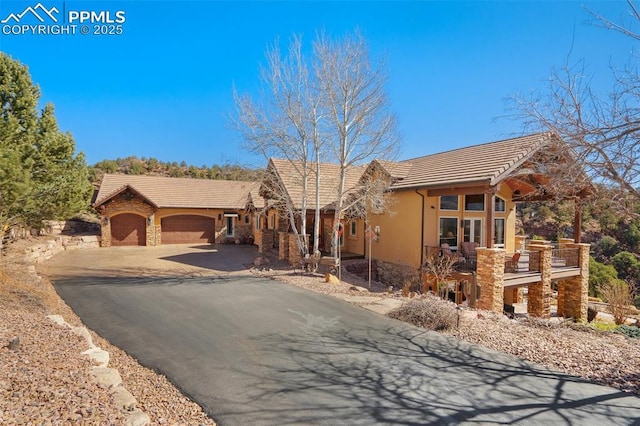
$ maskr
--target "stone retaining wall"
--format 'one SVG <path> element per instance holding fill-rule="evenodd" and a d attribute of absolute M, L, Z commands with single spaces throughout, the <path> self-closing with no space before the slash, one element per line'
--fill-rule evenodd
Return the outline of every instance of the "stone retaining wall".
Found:
<path fill-rule="evenodd" d="M 40 263 L 51 258 L 55 255 L 66 250 L 71 250 L 83 248 L 96 248 L 100 246 L 100 237 L 96 235 L 74 236 L 58 235 L 48 241 L 34 245 L 25 250 L 25 259 L 34 263 Z"/>

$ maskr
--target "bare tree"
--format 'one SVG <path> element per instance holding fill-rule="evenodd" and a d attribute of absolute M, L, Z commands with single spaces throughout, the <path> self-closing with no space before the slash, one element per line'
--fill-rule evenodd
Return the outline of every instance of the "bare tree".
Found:
<path fill-rule="evenodd" d="M 320 197 L 321 161 L 340 164 L 337 180 L 334 222 L 332 240 L 332 255 L 337 256 L 339 222 L 346 209 L 354 210 L 362 205 L 358 196 L 345 201 L 355 188 L 347 186 L 347 176 L 353 174 L 354 169 L 377 157 L 390 159 L 397 146 L 395 117 L 386 110 L 388 102 L 384 90 L 384 85 L 387 79 L 383 63 L 371 63 L 365 41 L 358 32 L 338 40 L 321 33 L 312 44 L 313 53 L 310 57 L 304 56 L 300 37 L 294 37 L 284 57 L 276 46 L 267 52 L 267 66 L 260 71 L 263 91 L 260 95 L 261 103 L 256 103 L 248 97 L 235 94 L 237 113 L 234 123 L 243 136 L 249 149 L 269 157 L 274 156 L 286 159 L 293 167 L 302 189 L 302 204 L 296 207 L 290 199 L 282 182 L 272 181 L 271 191 L 282 191 L 278 196 L 287 210 L 293 227 L 299 222 L 300 228 L 293 231 L 301 235 L 306 235 L 306 212 L 309 205 L 309 183 L 312 178 L 315 184 L 314 253 L 318 250 L 320 227 Z M 380 183 L 363 182 L 358 194 L 368 196 Z M 309 253 L 305 238 L 298 237 L 303 255 Z"/>
<path fill-rule="evenodd" d="M 317 170 L 320 159 L 320 149 L 322 145 L 320 95 L 309 72 L 310 65 L 302 50 L 302 39 L 295 35 L 291 41 L 286 55 L 282 54 L 277 43 L 266 52 L 267 65 L 261 69 L 260 78 L 262 85 L 262 92 L 259 97 L 260 103 L 256 103 L 248 96 L 242 96 L 234 91 L 237 113 L 232 122 L 244 137 L 246 149 L 263 155 L 267 158 L 274 156 L 288 160 L 292 166 L 302 188 L 302 201 L 300 206 L 294 205 L 281 181 L 272 174 L 265 179 L 270 192 L 274 195 L 282 212 L 288 216 L 293 231 L 296 235 L 300 250 L 303 255 L 308 254 L 306 213 L 308 206 L 308 188 L 313 169 L 317 195 L 320 176 Z M 314 252 L 318 249 L 317 244 L 319 232 L 319 207 L 316 201 L 316 219 L 314 233 Z"/>
<path fill-rule="evenodd" d="M 553 72 L 544 95 L 536 94 L 529 96 L 518 95 L 511 99 L 511 104 L 516 116 L 521 119 L 527 131 L 550 130 L 562 138 L 581 167 L 599 185 L 618 194 L 614 207 L 627 216 L 636 214 L 631 206 L 640 200 L 640 77 L 635 66 L 629 66 L 621 71 L 611 68 L 615 82 L 608 94 L 602 95 L 593 90 L 590 77 L 586 71 L 583 60 L 576 65 L 567 64 L 558 71 Z M 635 40 L 639 39 L 631 25 L 640 23 L 640 15 L 632 2 L 628 1 L 631 13 L 632 23 L 617 24 L 593 12 L 596 22 L 608 28 L 618 31 Z M 565 181 L 571 181 L 580 173 L 564 164 L 559 169 Z M 630 57 L 631 62 L 635 62 L 636 58 Z"/>
<path fill-rule="evenodd" d="M 387 75 L 383 62 L 371 62 L 367 45 L 359 31 L 339 39 L 331 39 L 325 34 L 320 34 L 314 45 L 314 52 L 317 59 L 316 66 L 316 73 L 328 122 L 327 153 L 330 157 L 330 161 L 337 163 L 340 167 L 335 209 L 332 244 L 332 256 L 337 256 L 339 224 L 346 206 L 345 201 L 348 195 L 346 179 L 350 169 L 363 164 L 375 158 L 392 158 L 396 152 L 398 144 L 395 116 L 388 111 L 388 101 L 385 90 Z"/>

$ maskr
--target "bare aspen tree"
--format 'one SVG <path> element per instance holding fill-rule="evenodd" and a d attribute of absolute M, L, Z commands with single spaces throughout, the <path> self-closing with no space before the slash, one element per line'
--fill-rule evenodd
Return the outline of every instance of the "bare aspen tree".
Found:
<path fill-rule="evenodd" d="M 616 194 L 611 205 L 624 215 L 635 215 L 633 206 L 640 201 L 640 86 L 640 76 L 637 70 L 637 59 L 632 56 L 629 65 L 623 70 L 610 69 L 615 80 L 612 87 L 606 94 L 597 93 L 592 87 L 591 77 L 587 72 L 583 61 L 573 66 L 567 64 L 558 71 L 553 72 L 544 95 L 537 93 L 529 96 L 517 95 L 510 100 L 515 116 L 522 121 L 526 130 L 550 130 L 562 138 L 580 165 L 597 184 L 606 189 L 609 195 Z M 596 23 L 625 35 L 634 40 L 640 40 L 632 26 L 640 24 L 640 16 L 633 2 L 629 1 L 631 22 L 617 24 L 595 13 Z M 577 169 L 568 169 L 563 165 L 561 176 L 569 182 L 579 175 Z"/>
<path fill-rule="evenodd" d="M 325 34 L 320 34 L 314 44 L 314 52 L 316 59 L 316 74 L 322 97 L 323 107 L 326 111 L 327 127 L 326 153 L 329 161 L 339 165 L 338 187 L 336 193 L 335 210 L 332 243 L 332 256 L 336 256 L 339 242 L 339 224 L 345 209 L 345 201 L 347 197 L 346 179 L 349 169 L 363 164 L 375 158 L 392 158 L 397 149 L 398 141 L 395 116 L 388 111 L 388 101 L 385 90 L 387 76 L 384 63 L 371 61 L 367 44 L 361 34 L 357 32 L 339 39 L 331 39 Z"/>
<path fill-rule="evenodd" d="M 308 254 L 306 213 L 309 202 L 308 197 L 311 172 L 315 170 L 313 174 L 317 195 L 320 177 L 317 171 L 319 160 L 322 134 L 320 130 L 320 100 L 317 88 L 309 73 L 309 62 L 302 53 L 302 38 L 295 36 L 291 40 L 287 53 L 283 55 L 277 44 L 266 52 L 267 65 L 261 69 L 260 78 L 262 85 L 262 92 L 257 103 L 247 96 L 242 96 L 234 92 L 237 113 L 232 122 L 246 140 L 245 146 L 251 151 L 262 154 L 267 158 L 273 157 L 284 158 L 290 162 L 302 188 L 302 204 L 296 207 L 288 196 L 286 190 L 273 174 L 267 177 L 266 183 L 271 186 L 268 190 L 275 195 L 281 209 L 288 217 L 293 231 L 296 235 L 300 251 L 304 255 Z M 317 248 L 319 229 L 319 211 L 316 211 L 316 225 L 314 231 L 314 252 Z"/>
<path fill-rule="evenodd" d="M 248 97 L 235 94 L 237 113 L 234 123 L 244 138 L 248 148 L 269 158 L 273 156 L 287 160 L 293 169 L 302 192 L 301 206 L 294 206 L 284 184 L 275 176 L 267 180 L 273 195 L 285 209 L 300 243 L 302 255 L 310 253 L 306 241 L 306 211 L 311 204 L 309 198 L 311 181 L 315 186 L 314 252 L 318 251 L 320 238 L 320 180 L 329 178 L 338 182 L 332 190 L 336 195 L 332 245 L 332 256 L 337 256 L 339 220 L 344 217 L 345 209 L 362 217 L 362 203 L 357 200 L 364 195 L 368 197 L 384 183 L 364 182 L 356 192 L 360 195 L 345 201 L 349 193 L 355 189 L 346 185 L 347 175 L 374 158 L 391 158 L 397 146 L 395 117 L 387 111 L 388 102 L 384 89 L 387 77 L 383 63 L 372 63 L 365 41 L 359 33 L 336 40 L 321 33 L 312 44 L 313 52 L 310 57 L 303 55 L 301 37 L 293 37 L 287 53 L 284 57 L 276 46 L 267 52 L 267 66 L 262 68 L 261 79 L 263 90 L 258 104 Z M 321 161 L 340 165 L 338 176 L 321 176 Z"/>

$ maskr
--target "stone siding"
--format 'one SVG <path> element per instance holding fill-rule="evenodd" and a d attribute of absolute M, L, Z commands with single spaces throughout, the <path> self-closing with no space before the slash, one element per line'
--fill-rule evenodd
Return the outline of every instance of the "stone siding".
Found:
<path fill-rule="evenodd" d="M 104 205 L 101 211 L 101 235 L 102 247 L 107 247 L 111 246 L 111 239 L 110 218 L 122 213 L 132 213 L 137 214 L 146 218 L 152 217 L 156 209 L 138 196 L 129 197 L 124 194 L 119 194 Z M 147 220 L 146 231 L 146 245 L 154 245 L 160 242 L 156 237 L 156 230 L 152 220 Z"/>
<path fill-rule="evenodd" d="M 563 316 L 569 318 L 573 318 L 578 321 L 587 321 L 588 293 L 589 269 L 589 258 L 590 244 L 570 243 L 567 248 L 575 248 L 579 249 L 579 255 L 578 264 L 580 268 L 580 275 L 564 280 L 563 291 Z"/>
<path fill-rule="evenodd" d="M 534 249 L 540 254 L 540 265 L 541 281 L 528 285 L 528 296 L 527 307 L 529 315 L 542 318 L 550 318 L 550 312 L 552 293 L 551 283 L 552 253 L 553 247 L 549 245 L 539 245 L 530 245 L 530 249 L 533 253 Z"/>
<path fill-rule="evenodd" d="M 493 311 L 498 313 L 502 313 L 504 308 L 504 276 L 505 250 L 502 249 L 476 248 L 477 258 L 477 283 L 480 287 L 480 296 L 477 302 L 477 309 Z"/>
<path fill-rule="evenodd" d="M 273 248 L 274 246 L 274 239 L 275 233 L 273 229 L 263 229 L 257 232 L 257 238 L 256 242 L 258 245 L 258 252 L 262 253 Z"/>
<path fill-rule="evenodd" d="M 279 239 L 278 252 L 278 256 L 279 260 L 285 260 L 285 261 L 289 259 L 289 237 L 287 232 L 280 231 L 278 234 Z"/>

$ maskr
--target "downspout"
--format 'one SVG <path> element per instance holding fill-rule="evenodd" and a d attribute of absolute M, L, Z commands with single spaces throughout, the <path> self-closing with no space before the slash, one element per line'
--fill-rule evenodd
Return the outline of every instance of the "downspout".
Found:
<path fill-rule="evenodd" d="M 418 189 L 416 189 L 415 192 L 417 194 L 421 197 L 422 201 L 421 206 L 421 231 L 420 236 L 421 234 L 420 253 L 420 268 L 422 268 L 422 266 L 424 259 L 424 226 L 425 218 L 424 220 L 425 202 L 425 197 L 424 195 L 420 193 Z"/>

